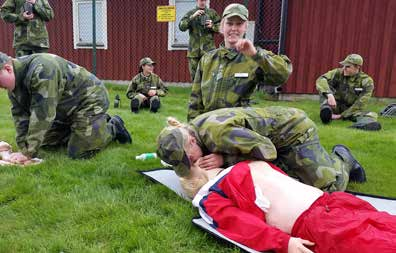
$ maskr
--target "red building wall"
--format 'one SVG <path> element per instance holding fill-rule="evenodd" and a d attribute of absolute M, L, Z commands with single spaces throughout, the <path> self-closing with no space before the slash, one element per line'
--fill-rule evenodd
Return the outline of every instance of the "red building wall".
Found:
<path fill-rule="evenodd" d="M 168 23 L 157 23 L 156 18 L 156 5 L 169 5 L 169 0 L 150 0 L 146 1 L 136 0 L 112 0 L 107 2 L 107 24 L 108 50 L 97 49 L 97 76 L 103 79 L 120 80 L 130 80 L 138 71 L 138 62 L 142 57 L 149 56 L 158 63 L 156 71 L 164 81 L 189 82 L 190 80 L 186 55 L 186 50 L 168 51 Z M 57 54 L 91 70 L 92 66 L 92 49 L 73 49 L 73 27 L 72 0 L 48 0 L 55 11 L 55 18 L 47 23 L 50 40 L 50 52 Z M 0 34 L 5 35 L 0 37 L 0 50 L 14 56 L 12 41 L 13 25 L 0 21 Z M 224 1 L 211 1 L 211 6 L 221 15 L 222 11 L 227 4 L 235 2 L 243 3 L 243 0 L 237 1 L 228 0 Z M 250 10 L 255 10 L 255 0 L 249 0 L 249 6 Z M 216 38 L 217 46 L 221 41 L 221 36 L 217 34 Z M 250 18 L 255 19 L 254 12 Z"/>
<path fill-rule="evenodd" d="M 363 56 L 364 60 L 363 70 L 373 78 L 375 83 L 375 97 L 396 97 L 396 70 L 396 44 L 396 1 L 390 0 L 289 0 L 288 19 L 286 42 L 286 52 L 293 62 L 294 71 L 286 86 L 286 91 L 290 93 L 316 93 L 315 86 L 315 80 L 322 74 L 333 68 L 339 67 L 339 63 L 347 54 L 357 53 Z"/>
<path fill-rule="evenodd" d="M 294 72 L 285 87 L 287 93 L 315 93 L 315 81 L 318 76 L 330 69 L 338 67 L 338 63 L 349 53 L 359 53 L 364 57 L 365 62 L 363 70 L 374 78 L 376 86 L 375 95 L 379 97 L 396 97 L 396 71 L 392 71 L 396 66 L 396 0 L 289 0 L 286 39 L 286 54 L 293 60 Z M 156 71 L 164 81 L 189 82 L 188 66 L 186 57 L 186 51 L 168 51 L 168 23 L 156 23 L 156 5 L 168 5 L 168 0 L 149 0 L 145 1 L 135 0 L 107 0 L 108 50 L 97 50 L 97 75 L 103 79 L 128 80 L 138 72 L 138 60 L 145 56 L 150 56 L 158 63 Z M 49 0 L 55 11 L 55 19 L 48 23 L 51 47 L 50 52 L 58 54 L 87 68 L 92 70 L 92 50 L 86 49 L 73 50 L 72 5 L 72 0 Z M 12 41 L 13 26 L 0 21 L 0 50 L 13 56 Z M 259 1 L 264 1 L 265 8 L 271 9 L 280 0 L 249 0 L 250 20 L 255 20 L 258 11 L 257 7 Z M 245 3 L 244 0 L 235 1 L 229 0 L 222 1 L 211 1 L 211 5 L 220 15 L 225 6 L 233 2 Z M 279 20 L 272 20 L 264 17 L 264 27 L 260 28 L 263 33 L 271 34 L 271 23 L 278 25 Z M 216 35 L 217 45 L 222 41 L 221 35 Z"/>

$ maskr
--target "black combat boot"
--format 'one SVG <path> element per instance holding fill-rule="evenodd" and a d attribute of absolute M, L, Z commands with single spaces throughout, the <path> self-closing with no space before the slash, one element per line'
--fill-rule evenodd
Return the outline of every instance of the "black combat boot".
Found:
<path fill-rule="evenodd" d="M 131 110 L 131 112 L 136 113 L 138 113 L 139 109 L 139 100 L 137 99 L 132 99 L 131 102 L 130 106 Z"/>
<path fill-rule="evenodd" d="M 124 122 L 120 116 L 116 115 L 112 117 L 109 122 L 113 124 L 115 128 L 115 140 L 122 144 L 128 143 L 132 143 L 132 139 L 131 136 L 126 128 L 125 129 Z"/>
<path fill-rule="evenodd" d="M 328 105 L 325 105 L 321 106 L 320 114 L 320 118 L 322 122 L 322 123 L 327 124 L 331 122 L 332 118 L 332 110 L 330 106 Z"/>
<path fill-rule="evenodd" d="M 351 169 L 349 175 L 349 181 L 352 182 L 362 183 L 367 181 L 365 171 L 363 167 L 360 164 L 353 156 L 350 151 L 346 146 L 340 144 L 333 146 L 332 153 L 333 153 L 340 157 L 343 161 L 349 164 L 351 164 Z"/>
<path fill-rule="evenodd" d="M 150 105 L 150 111 L 154 113 L 156 113 L 158 110 L 160 106 L 160 101 L 158 100 L 153 100 Z"/>

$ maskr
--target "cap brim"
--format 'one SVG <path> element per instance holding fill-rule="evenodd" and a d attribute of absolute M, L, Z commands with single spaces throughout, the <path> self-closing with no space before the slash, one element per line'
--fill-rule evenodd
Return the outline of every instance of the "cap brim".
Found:
<path fill-rule="evenodd" d="M 342 61 L 338 63 L 344 66 L 349 66 L 354 65 L 349 62 L 343 61 Z"/>
<path fill-rule="evenodd" d="M 226 14 L 226 15 L 222 17 L 224 18 L 228 18 L 236 16 L 240 17 L 242 20 L 247 21 L 248 19 L 248 18 L 238 13 L 228 13 L 230 14 Z"/>

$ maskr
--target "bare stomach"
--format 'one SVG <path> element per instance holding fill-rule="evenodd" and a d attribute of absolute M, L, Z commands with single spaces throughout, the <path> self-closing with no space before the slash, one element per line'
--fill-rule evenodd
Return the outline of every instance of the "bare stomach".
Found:
<path fill-rule="evenodd" d="M 259 187 L 264 195 L 270 202 L 270 206 L 266 213 L 266 223 L 290 234 L 294 224 L 297 219 L 303 212 L 309 208 L 314 201 L 320 197 L 323 193 L 322 191 L 316 188 L 299 182 L 273 169 L 265 162 L 260 162 L 251 162 L 249 165 L 251 169 L 251 173 L 255 187 Z"/>

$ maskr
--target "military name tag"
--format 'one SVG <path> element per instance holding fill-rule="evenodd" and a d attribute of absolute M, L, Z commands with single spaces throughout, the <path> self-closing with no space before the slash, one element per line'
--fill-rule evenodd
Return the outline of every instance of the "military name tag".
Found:
<path fill-rule="evenodd" d="M 249 74 L 247 73 L 236 73 L 235 72 L 234 77 L 239 78 L 245 78 L 249 76 Z"/>

